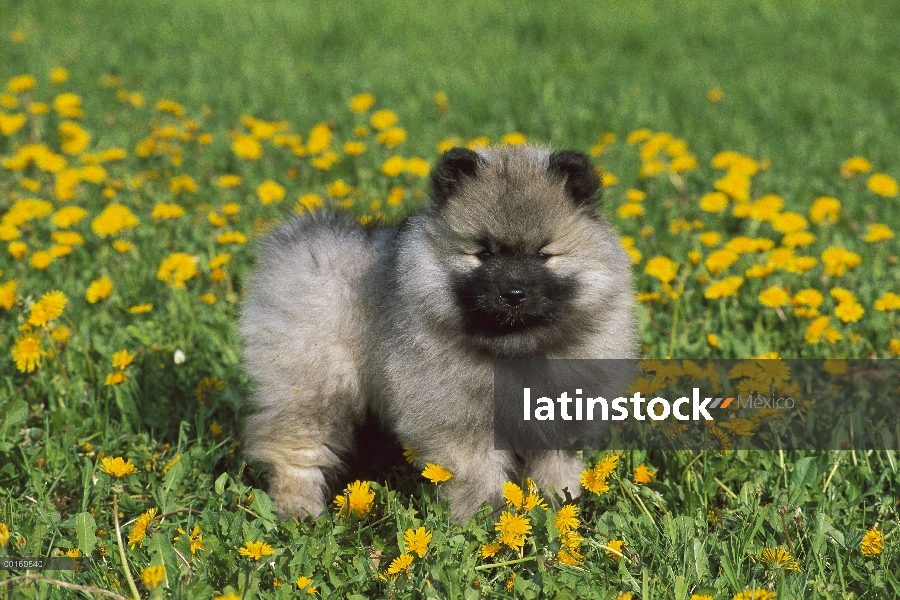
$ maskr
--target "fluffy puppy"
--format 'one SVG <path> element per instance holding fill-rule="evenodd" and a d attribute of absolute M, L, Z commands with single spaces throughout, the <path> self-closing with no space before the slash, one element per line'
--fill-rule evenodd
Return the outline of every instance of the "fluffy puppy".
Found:
<path fill-rule="evenodd" d="M 598 209 L 599 179 L 587 156 L 578 152 L 507 146 L 473 151 L 457 148 L 447 151 L 432 170 L 432 203 L 397 227 L 363 227 L 343 213 L 321 213 L 295 218 L 269 235 L 261 246 L 258 263 L 249 281 L 240 323 L 245 369 L 256 385 L 249 400 L 255 412 L 247 419 L 244 436 L 246 454 L 270 467 L 270 494 L 283 514 L 318 515 L 325 507 L 326 472 L 340 468 L 343 456 L 354 450 L 354 429 L 371 412 L 405 445 L 414 449 L 421 460 L 446 467 L 454 476 L 439 488 L 451 501 L 452 519 L 466 521 L 485 501 L 500 506 L 502 484 L 524 471 L 545 488 L 579 494 L 582 463 L 574 454 L 558 451 L 517 454 L 493 449 L 493 360 L 499 358 L 633 358 L 636 334 L 630 259 Z"/>

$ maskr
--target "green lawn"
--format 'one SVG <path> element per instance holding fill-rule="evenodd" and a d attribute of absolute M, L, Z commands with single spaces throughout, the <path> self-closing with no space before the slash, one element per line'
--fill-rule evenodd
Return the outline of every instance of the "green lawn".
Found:
<path fill-rule="evenodd" d="M 300 205 L 345 206 L 361 218 L 395 220 L 426 201 L 427 184 L 414 159 L 434 162 L 439 142 L 523 134 L 529 142 L 587 151 L 607 174 L 604 207 L 634 258 L 644 356 L 686 358 L 817 357 L 886 359 L 900 354 L 900 286 L 897 181 L 900 169 L 900 5 L 894 2 L 704 2 L 514 3 L 296 2 L 72 2 L 0 0 L 0 389 L 0 556 L 91 555 L 89 572 L 0 571 L 0 598 L 83 597 L 93 587 L 125 597 L 286 598 L 303 589 L 324 597 L 671 598 L 793 598 L 891 598 L 900 596 L 897 452 L 626 452 L 609 468 L 607 492 L 582 496 L 572 537 L 554 509 L 507 509 L 532 526 L 521 544 L 490 546 L 499 536 L 490 517 L 453 527 L 433 485 L 409 465 L 371 474 L 371 510 L 302 521 L 277 521 L 260 470 L 242 462 L 239 430 L 246 389 L 235 331 L 243 280 L 252 267 L 255 238 Z M 405 142 L 379 141 L 370 116 L 385 108 L 396 114 Z M 355 113 L 347 103 L 362 92 L 375 96 L 375 106 Z M 641 464 L 657 475 L 648 484 L 634 481 Z M 855 155 L 869 162 L 850 174 L 846 161 Z M 364 507 L 370 497 L 361 486 L 350 501 Z M 133 473 L 108 461 L 119 457 L 135 466 Z M 68 70 L 66 81 L 51 81 L 56 67 Z M 600 452 L 585 457 L 588 468 L 607 456 Z M 345 142 L 365 144 L 358 157 Z M 408 569 L 394 559 L 413 557 Z"/>

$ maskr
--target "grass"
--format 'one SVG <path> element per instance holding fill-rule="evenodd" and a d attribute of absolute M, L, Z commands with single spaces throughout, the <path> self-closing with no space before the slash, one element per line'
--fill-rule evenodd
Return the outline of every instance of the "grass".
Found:
<path fill-rule="evenodd" d="M 8 308 L 0 308 L 0 520 L 1 554 L 38 557 L 76 551 L 93 559 L 88 572 L 0 572 L 0 593 L 17 599 L 81 594 L 57 582 L 144 597 L 287 597 L 312 585 L 322 597 L 551 597 L 730 598 L 756 588 L 787 598 L 889 598 L 899 595 L 896 451 L 782 452 L 627 452 L 608 476 L 609 491 L 579 499 L 580 567 L 559 563 L 562 540 L 553 509 L 528 511 L 531 533 L 518 551 L 506 546 L 489 558 L 478 553 L 498 535 L 490 517 L 454 527 L 435 487 L 406 465 L 372 475 L 372 509 L 366 515 L 278 521 L 260 470 L 241 461 L 239 427 L 245 386 L 234 329 L 243 279 L 253 265 L 253 239 L 290 212 L 306 193 L 369 218 L 396 219 L 425 202 L 426 180 L 415 174 L 383 175 L 383 162 L 393 155 L 434 161 L 440 141 L 521 132 L 532 142 L 589 150 L 608 174 L 605 209 L 633 250 L 645 357 L 740 358 L 775 353 L 783 357 L 887 357 L 900 352 L 897 311 L 876 308 L 887 292 L 898 290 L 898 240 L 864 241 L 872 223 L 897 224 L 897 197 L 868 188 L 869 172 L 843 178 L 839 168 L 852 155 L 866 156 L 875 171 L 899 177 L 900 9 L 889 1 L 846 6 L 825 2 L 614 3 L 601 9 L 585 3 L 521 4 L 408 5 L 403 3 L 129 3 L 81 2 L 64 11 L 55 3 L 0 0 L 0 82 L 31 73 L 38 85 L 13 96 L 3 115 L 26 114 L 25 124 L 0 138 L 1 158 L 15 157 L 25 143 L 41 143 L 73 165 L 84 165 L 83 154 L 121 146 L 127 157 L 103 163 L 103 176 L 75 182 L 70 199 L 60 199 L 59 175 L 33 165 L 0 173 L 4 244 L 25 243 L 24 256 L 0 253 L 0 286 L 16 283 Z M 329 122 L 339 161 L 327 169 L 266 138 L 260 160 L 241 158 L 232 148 L 231 131 L 249 132 L 240 115 L 279 121 L 308 144 L 315 124 Z M 786 244 L 774 220 L 788 211 L 802 215 L 814 239 L 794 251 L 815 261 L 807 271 L 767 250 L 742 253 L 721 272 L 708 260 L 715 250 L 740 235 Z M 738 152 L 760 172 L 748 176 L 751 200 L 778 193 L 785 205 L 735 217 L 736 193 L 710 161 L 725 149 Z M 393 148 L 361 136 L 368 149 L 358 157 L 344 156 L 343 146 L 377 109 L 393 109 L 409 139 Z M 92 136 L 74 155 L 61 151 L 54 97 L 63 91 L 80 95 L 85 116 L 71 119 Z M 773 286 L 792 296 L 806 287 L 821 291 L 828 330 L 810 342 L 811 317 L 789 303 L 768 307 L 758 297 Z M 105 237 L 91 223 L 111 201 L 128 207 L 140 223 Z M 157 278 L 161 262 L 180 251 L 196 258 L 197 272 L 180 288 Z M 87 217 L 65 228 L 83 236 L 82 244 L 53 242 L 55 211 L 68 204 L 83 207 Z M 423 526 L 432 535 L 426 553 L 393 576 L 389 565 L 409 547 L 403 534 Z M 27 324 L 45 293 L 63 291 L 68 303 L 47 325 Z M 29 334 L 40 341 L 40 366 L 18 368 L 10 351 Z M 821 259 L 830 246 L 857 253 L 862 264 L 837 275 Z M 836 196 L 842 209 L 836 223 L 815 220 L 809 209 L 819 196 Z M 683 139 L 697 166 L 672 173 L 668 145 Z M 702 210 L 698 201 L 718 184 L 729 192 L 725 212 Z M 743 276 L 739 293 L 708 299 L 708 286 L 728 276 Z M 864 312 L 857 321 L 840 319 L 843 304 L 834 288 L 847 289 Z M 885 550 L 871 557 L 860 552 L 866 530 L 883 531 Z M 257 186 L 270 179 L 284 187 L 284 200 L 263 205 Z M 376 106 L 364 114 L 348 110 L 351 96 L 374 93 Z M 38 269 L 33 256 L 68 245 L 72 251 Z M 119 477 L 101 458 L 130 460 L 137 472 Z M 91 303 L 85 292 L 105 276 L 112 293 Z M 674 261 L 673 279 L 647 265 L 658 256 Z M 151 216 L 161 202 L 186 211 L 171 219 Z M 657 474 L 647 485 L 633 481 L 640 464 Z M 69 80 L 55 85 L 48 75 L 58 65 L 69 70 Z M 245 234 L 251 243 L 219 241 L 226 230 Z M 190 175 L 196 190 L 172 188 L 179 175 Z M 216 183 L 226 172 L 242 176 L 236 188 Z M 700 242 L 703 232 L 719 232 L 723 239 L 711 247 Z M 124 349 L 134 356 L 128 365 L 115 366 L 113 356 Z M 661 175 L 641 176 L 655 158 L 663 161 Z M 151 565 L 165 565 L 163 581 L 154 587 Z M 330 185 L 338 179 L 355 188 L 344 197 Z M 756 279 L 745 274 L 754 264 L 773 270 Z M 445 113 L 433 100 L 438 91 L 449 97 Z M 630 203 L 645 207 L 641 216 L 624 216 Z M 149 138 L 154 150 L 142 157 L 137 146 Z M 251 542 L 266 542 L 274 552 L 265 556 Z M 628 201 L 630 188 L 646 194 L 641 202 Z M 224 253 L 231 259 L 217 268 L 208 263 Z M 142 533 L 137 519 L 156 509 Z M 724 94 L 717 103 L 706 97 L 715 87 Z M 607 131 L 617 140 L 594 147 Z M 604 458 L 603 452 L 584 457 L 589 465 Z M 120 253 L 113 239 L 133 245 Z M 792 559 L 779 565 L 777 548 Z M 641 158 L 657 142 L 661 152 Z M 149 313 L 129 310 L 149 302 Z M 32 197 L 49 205 L 19 203 Z"/>

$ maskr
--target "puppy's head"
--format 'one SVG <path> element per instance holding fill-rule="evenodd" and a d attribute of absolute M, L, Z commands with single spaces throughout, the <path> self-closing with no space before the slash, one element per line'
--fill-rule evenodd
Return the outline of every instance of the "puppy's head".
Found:
<path fill-rule="evenodd" d="M 411 220 L 407 243 L 401 245 L 401 268 L 410 272 L 400 279 L 418 287 L 413 291 L 428 322 L 456 336 L 477 350 L 494 357 L 542 356 L 575 344 L 594 333 L 603 299 L 622 287 L 630 288 L 630 263 L 598 209 L 599 178 L 586 155 L 572 151 L 551 152 L 542 148 L 509 146 L 475 151 L 457 148 L 447 151 L 432 170 L 433 204 Z"/>

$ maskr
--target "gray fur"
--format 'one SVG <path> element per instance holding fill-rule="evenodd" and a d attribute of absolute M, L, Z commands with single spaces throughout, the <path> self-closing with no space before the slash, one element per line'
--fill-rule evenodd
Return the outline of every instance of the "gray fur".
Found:
<path fill-rule="evenodd" d="M 258 265 L 249 280 L 240 323 L 246 371 L 256 384 L 250 400 L 255 411 L 247 420 L 244 436 L 246 454 L 270 467 L 271 494 L 282 514 L 316 515 L 326 508 L 324 472 L 340 465 L 340 455 L 354 449 L 353 428 L 371 411 L 425 462 L 440 464 L 455 475 L 439 489 L 452 502 L 452 519 L 465 522 L 486 501 L 499 507 L 503 482 L 517 477 L 517 457 L 493 448 L 492 358 L 510 356 L 544 356 L 550 358 L 633 358 L 637 339 L 629 258 L 596 207 L 576 204 L 565 192 L 565 181 L 548 170 L 549 150 L 531 147 L 502 147 L 480 151 L 477 175 L 460 179 L 447 201 L 429 206 L 398 228 L 364 229 L 345 215 L 320 214 L 294 219 L 269 236 L 261 247 Z M 460 326 L 466 317 L 453 282 L 465 281 L 479 268 L 483 239 L 553 255 L 546 262 L 547 278 L 576 282 L 563 314 L 554 314 L 541 335 L 531 329 L 483 339 Z M 572 454 L 547 452 L 525 456 L 525 471 L 543 487 L 579 494 L 582 462 Z"/>

